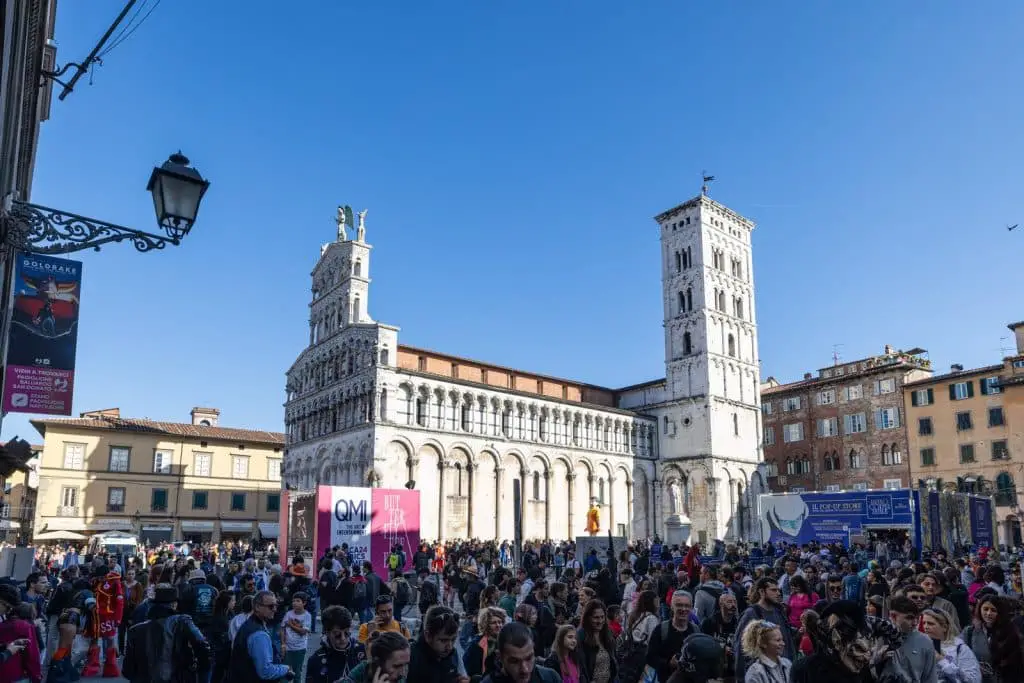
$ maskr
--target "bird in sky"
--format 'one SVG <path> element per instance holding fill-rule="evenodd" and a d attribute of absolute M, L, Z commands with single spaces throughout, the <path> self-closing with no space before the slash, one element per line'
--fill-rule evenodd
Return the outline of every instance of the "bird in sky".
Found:
<path fill-rule="evenodd" d="M 1008 225 L 1006 226 L 1008 231 L 1012 231 L 1016 228 L 1017 228 L 1019 224 L 1015 224 L 1011 225 Z"/>

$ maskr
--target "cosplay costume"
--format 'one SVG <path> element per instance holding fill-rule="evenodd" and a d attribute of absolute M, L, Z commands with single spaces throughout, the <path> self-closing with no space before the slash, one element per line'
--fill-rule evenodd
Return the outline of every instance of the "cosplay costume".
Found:
<path fill-rule="evenodd" d="M 123 618 L 124 604 L 124 590 L 119 572 L 112 571 L 103 576 L 93 580 L 93 589 L 96 599 L 96 612 L 95 627 L 89 635 L 91 640 L 83 676 L 90 677 L 100 676 L 100 650 L 102 646 L 104 660 L 102 674 L 103 678 L 116 678 L 121 676 L 117 661 L 117 644 L 118 628 Z"/>
<path fill-rule="evenodd" d="M 87 582 L 80 579 L 75 582 L 74 592 L 70 601 L 70 606 L 62 610 L 57 620 L 58 630 L 58 641 L 53 651 L 47 678 L 47 683 L 72 683 L 79 680 L 80 675 L 72 663 L 72 651 L 75 639 L 79 635 L 92 639 L 97 626 L 96 611 L 96 599 Z"/>
<path fill-rule="evenodd" d="M 910 679 L 899 663 L 898 651 L 906 637 L 888 621 L 866 616 L 863 607 L 851 601 L 840 600 L 826 607 L 816 622 L 808 624 L 808 634 L 814 646 L 814 654 L 794 663 L 789 683 L 909 683 Z"/>

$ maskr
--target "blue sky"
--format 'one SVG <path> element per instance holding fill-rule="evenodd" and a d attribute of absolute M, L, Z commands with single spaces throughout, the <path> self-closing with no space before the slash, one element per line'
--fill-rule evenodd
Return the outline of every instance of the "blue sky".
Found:
<path fill-rule="evenodd" d="M 713 197 L 755 220 L 755 272 L 763 374 L 790 381 L 829 363 L 834 344 L 846 360 L 881 351 L 884 344 L 927 347 L 938 366 L 991 364 L 1012 341 L 1005 324 L 1024 317 L 1014 300 L 1024 287 L 1024 228 L 1009 234 L 1004 225 L 1024 220 L 1020 198 L 1023 101 L 1018 83 L 1024 60 L 1018 42 L 1024 4 L 907 3 L 457 2 L 317 2 L 300 12 L 282 12 L 281 2 L 176 0 L 161 3 L 145 23 L 53 110 L 41 133 L 33 201 L 124 224 L 153 230 L 152 204 L 144 188 L 151 167 L 180 147 L 212 183 L 193 234 L 178 248 L 143 256 L 123 244 L 85 255 L 75 412 L 119 405 L 125 415 L 179 420 L 196 404 L 220 407 L 224 424 L 281 430 L 284 373 L 306 341 L 309 276 L 321 244 L 333 238 L 336 204 L 367 208 L 368 241 L 374 244 L 370 314 L 400 327 L 402 343 L 615 387 L 664 374 L 656 213 L 696 195 L 702 168 L 717 174 Z M 122 5 L 120 0 L 59 3 L 59 62 L 82 59 Z M 25 416 L 9 415 L 2 432 L 38 438 Z"/>

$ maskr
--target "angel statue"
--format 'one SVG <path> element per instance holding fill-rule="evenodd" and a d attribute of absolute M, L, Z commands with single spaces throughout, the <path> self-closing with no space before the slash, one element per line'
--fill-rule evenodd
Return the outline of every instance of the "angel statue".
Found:
<path fill-rule="evenodd" d="M 337 207 L 336 221 L 338 230 L 338 241 L 344 241 L 347 239 L 346 226 L 353 227 L 353 213 L 351 207 L 346 205 Z"/>

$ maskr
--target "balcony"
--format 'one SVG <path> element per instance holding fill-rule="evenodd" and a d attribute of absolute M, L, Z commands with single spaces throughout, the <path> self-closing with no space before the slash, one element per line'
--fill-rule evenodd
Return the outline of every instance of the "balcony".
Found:
<path fill-rule="evenodd" d="M 60 505 L 57 509 L 57 513 L 56 513 L 58 517 L 80 517 L 80 507 L 74 506 Z"/>
<path fill-rule="evenodd" d="M 115 504 L 107 503 L 107 513 L 124 513 L 124 504 Z"/>

